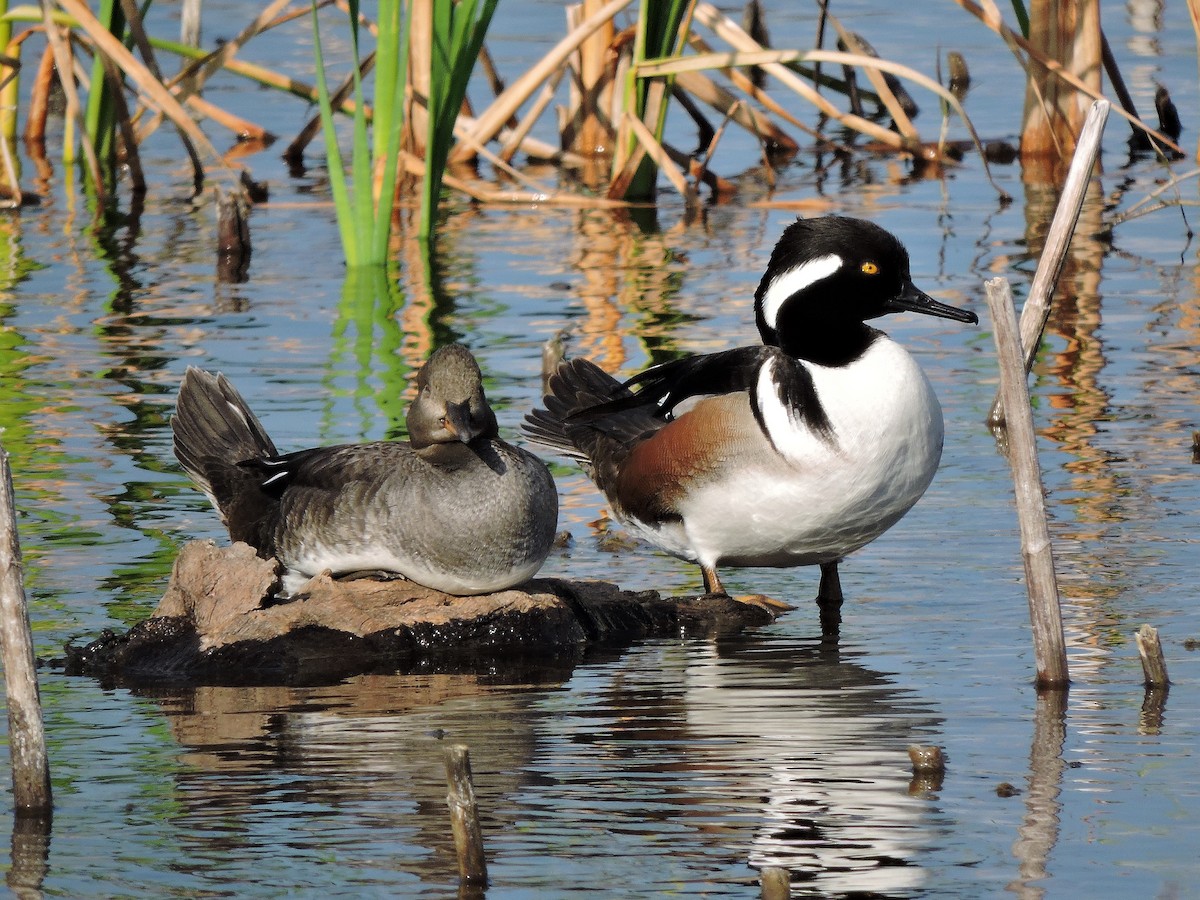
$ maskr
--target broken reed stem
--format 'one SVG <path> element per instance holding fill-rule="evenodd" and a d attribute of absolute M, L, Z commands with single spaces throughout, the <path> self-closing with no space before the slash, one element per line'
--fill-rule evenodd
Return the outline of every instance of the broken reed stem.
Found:
<path fill-rule="evenodd" d="M 1143 624 L 1135 636 L 1144 674 L 1144 683 L 1147 688 L 1167 688 L 1170 684 L 1167 672 L 1166 664 L 1157 628 L 1148 624 Z"/>
<path fill-rule="evenodd" d="M 1026 374 L 1031 369 L 1050 311 L 1052 298 L 1082 207 L 1087 188 L 1098 156 L 1105 123 L 1111 107 L 1107 100 L 1096 100 L 1089 109 L 1061 194 L 1020 320 L 1020 333 Z M 987 418 L 988 426 L 997 427 L 1005 423 L 1005 411 L 999 391 Z"/>
<path fill-rule="evenodd" d="M 472 780 L 468 746 L 463 745 L 452 745 L 446 751 L 445 764 L 449 792 L 447 798 L 458 861 L 460 880 L 485 887 L 488 881 L 482 835 Z"/>
<path fill-rule="evenodd" d="M 1000 373 L 1000 392 L 1007 415 L 1008 455 L 1013 474 L 1037 670 L 1036 683 L 1039 689 L 1065 687 L 1069 681 L 1058 589 L 1046 515 L 1034 425 L 1011 290 L 1005 278 L 995 278 L 986 282 L 986 293 L 992 320 Z"/>
<path fill-rule="evenodd" d="M 761 880 L 761 894 L 762 900 L 787 900 L 790 896 L 790 874 L 787 869 L 779 867 L 765 867 L 760 870 Z"/>
<path fill-rule="evenodd" d="M 7 452 L 0 444 L 0 655 L 3 659 L 15 811 L 17 815 L 49 816 L 53 806 L 44 728 L 36 671 L 36 664 L 23 581 L 22 561 L 17 530 L 14 494 Z"/>

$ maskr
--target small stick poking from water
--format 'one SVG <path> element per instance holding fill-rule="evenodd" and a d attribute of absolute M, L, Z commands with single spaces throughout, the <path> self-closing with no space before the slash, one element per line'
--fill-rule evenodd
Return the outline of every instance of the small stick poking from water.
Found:
<path fill-rule="evenodd" d="M 926 746 L 916 745 L 910 745 L 907 749 L 913 768 L 913 774 L 917 776 L 942 775 L 945 771 L 945 756 L 941 748 L 935 745 Z"/>
<path fill-rule="evenodd" d="M 450 746 L 446 751 L 445 762 L 449 792 L 447 797 L 458 860 L 460 880 L 482 886 L 487 884 L 486 860 L 483 848 L 482 835 L 472 780 L 468 746 L 459 744 Z"/>
<path fill-rule="evenodd" d="M 1148 624 L 1143 624 L 1135 636 L 1145 678 L 1144 683 L 1147 688 L 1166 688 L 1170 684 L 1163 652 L 1157 628 Z"/>
<path fill-rule="evenodd" d="M 993 325 L 1001 381 L 1000 394 L 1007 419 L 1008 457 L 1013 474 L 1037 670 L 1036 683 L 1039 689 L 1068 686 L 1069 681 L 1059 596 L 1046 514 L 1033 419 L 1016 316 L 1008 280 L 1001 277 L 986 281 L 985 287 Z"/>
<path fill-rule="evenodd" d="M 53 808 L 44 727 L 36 671 L 36 664 L 23 581 L 22 561 L 17 530 L 13 485 L 7 453 L 0 444 L 0 648 L 4 669 L 15 811 L 17 815 L 48 816 Z"/>
<path fill-rule="evenodd" d="M 762 900 L 787 900 L 790 896 L 790 873 L 786 868 L 776 867 L 766 867 L 761 869 L 761 894 Z"/>

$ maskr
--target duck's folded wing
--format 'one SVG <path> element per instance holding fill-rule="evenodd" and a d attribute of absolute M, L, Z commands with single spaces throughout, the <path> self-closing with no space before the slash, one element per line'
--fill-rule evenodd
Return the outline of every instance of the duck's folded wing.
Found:
<path fill-rule="evenodd" d="M 252 470 L 260 479 L 259 486 L 263 492 L 278 499 L 287 489 L 308 488 L 333 490 L 378 474 L 383 456 L 395 457 L 399 448 L 407 446 L 394 442 L 372 442 L 360 444 L 348 444 L 314 448 L 239 462 L 240 466 Z"/>
<path fill-rule="evenodd" d="M 748 346 L 729 350 L 692 356 L 655 366 L 636 375 L 625 383 L 627 387 L 638 389 L 632 398 L 640 405 L 653 405 L 661 416 L 668 417 L 678 405 L 689 399 L 752 390 L 762 364 L 773 355 L 783 355 L 777 348 L 765 346 Z"/>

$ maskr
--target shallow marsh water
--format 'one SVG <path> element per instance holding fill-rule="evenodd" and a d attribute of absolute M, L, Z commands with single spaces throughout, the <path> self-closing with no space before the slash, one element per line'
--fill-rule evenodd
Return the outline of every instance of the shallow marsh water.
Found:
<path fill-rule="evenodd" d="M 56 805 L 52 835 L 15 834 L 7 877 L 14 890 L 57 896 L 448 896 L 458 890 L 440 757 L 443 740 L 470 744 L 492 882 L 486 896 L 756 896 L 758 866 L 789 865 L 797 896 L 1186 896 L 1194 891 L 1200 835 L 1200 666 L 1188 639 L 1200 638 L 1197 474 L 1191 455 L 1200 329 L 1197 252 L 1175 210 L 1130 221 L 1103 238 L 1097 223 L 1152 191 L 1167 172 L 1148 158 L 1127 162 L 1124 127 L 1114 114 L 1108 125 L 1104 167 L 1067 268 L 1068 299 L 1055 314 L 1032 381 L 1074 679 L 1068 697 L 1037 698 L 1008 466 L 982 422 L 997 385 L 989 328 L 893 317 L 880 324 L 917 354 L 941 397 L 948 429 L 942 469 L 928 495 L 900 525 L 844 564 L 845 620 L 837 649 L 820 645 L 813 571 L 730 571 L 729 587 L 786 597 L 800 607 L 770 627 L 732 640 L 656 640 L 568 665 L 542 661 L 497 671 L 372 676 L 311 688 L 129 690 L 42 670 Z M 0 436 L 13 458 L 35 638 L 40 656 L 149 616 L 185 540 L 222 537 L 218 520 L 171 460 L 168 418 L 186 365 L 224 370 L 243 391 L 282 448 L 401 435 L 407 377 L 435 344 L 460 337 L 479 355 L 506 435 L 537 398 L 542 342 L 567 327 L 571 349 L 630 375 L 652 360 L 754 340 L 750 298 L 775 238 L 797 211 L 760 202 L 823 199 L 822 209 L 875 219 L 907 241 L 917 284 L 986 318 L 982 281 L 999 273 L 1025 296 L 1046 197 L 1011 165 L 994 173 L 1016 202 L 1000 206 L 973 156 L 942 180 L 915 178 L 901 162 L 868 158 L 822 170 L 803 152 L 767 191 L 752 143 L 730 132 L 713 166 L 742 185 L 740 199 L 693 216 L 665 191 L 652 228 L 591 210 L 451 207 L 433 291 L 409 259 L 391 292 L 345 282 L 319 157 L 308 173 L 290 174 L 273 149 L 249 158 L 255 176 L 271 181 L 272 202 L 254 210 L 250 280 L 237 286 L 214 282 L 212 208 L 190 205 L 178 145 L 161 132 L 145 151 L 152 189 L 138 218 L 123 210 L 93 231 L 87 206 L 60 170 L 38 186 L 46 200 L 0 222 L 6 265 L 0 301 Z M 841 15 L 881 51 L 929 71 L 938 47 L 965 51 L 975 78 L 967 106 L 985 138 L 1013 138 L 1021 80 L 998 41 L 957 9 L 925 8 L 920 21 L 848 2 Z M 550 558 L 547 573 L 684 593 L 700 588 L 693 566 L 604 540 L 601 501 L 575 469 L 556 466 L 572 547 Z M 1104 3 L 1105 27 L 1140 106 L 1149 110 L 1155 80 L 1168 82 L 1195 144 L 1195 48 L 1183 10 Z M 561 33 L 558 3 L 505 3 L 492 50 L 509 79 Z M 305 120 L 301 106 L 217 80 L 208 95 L 289 138 Z M 1161 627 L 1174 686 L 1146 703 L 1132 634 L 1143 621 Z M 942 783 L 913 783 L 907 745 L 939 744 L 950 758 Z M 806 45 L 813 26 L 807 10 L 772 15 L 775 45 Z M 262 45 L 276 66 L 308 60 L 303 29 Z M 246 22 L 246 8 L 213 3 L 208 22 Z M 933 100 L 919 96 L 923 134 L 936 134 Z"/>

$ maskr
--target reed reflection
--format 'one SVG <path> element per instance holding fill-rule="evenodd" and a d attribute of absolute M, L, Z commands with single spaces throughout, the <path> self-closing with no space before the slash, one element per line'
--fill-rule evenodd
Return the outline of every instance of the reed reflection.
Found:
<path fill-rule="evenodd" d="M 43 885 L 49 871 L 49 856 L 52 828 L 51 817 L 16 815 L 13 820 L 10 865 L 5 877 L 6 884 L 14 897 L 24 900 L 39 900 L 44 896 Z"/>
<path fill-rule="evenodd" d="M 1048 864 L 1059 837 L 1062 804 L 1060 798 L 1064 768 L 1063 752 L 1066 736 L 1067 690 L 1051 690 L 1038 693 L 1034 719 L 1034 726 L 1025 796 L 1026 814 L 1011 850 L 1018 863 L 1018 877 L 1008 885 L 1008 890 L 1026 900 L 1038 900 L 1045 895 L 1045 888 L 1036 883 L 1048 877 Z"/>

